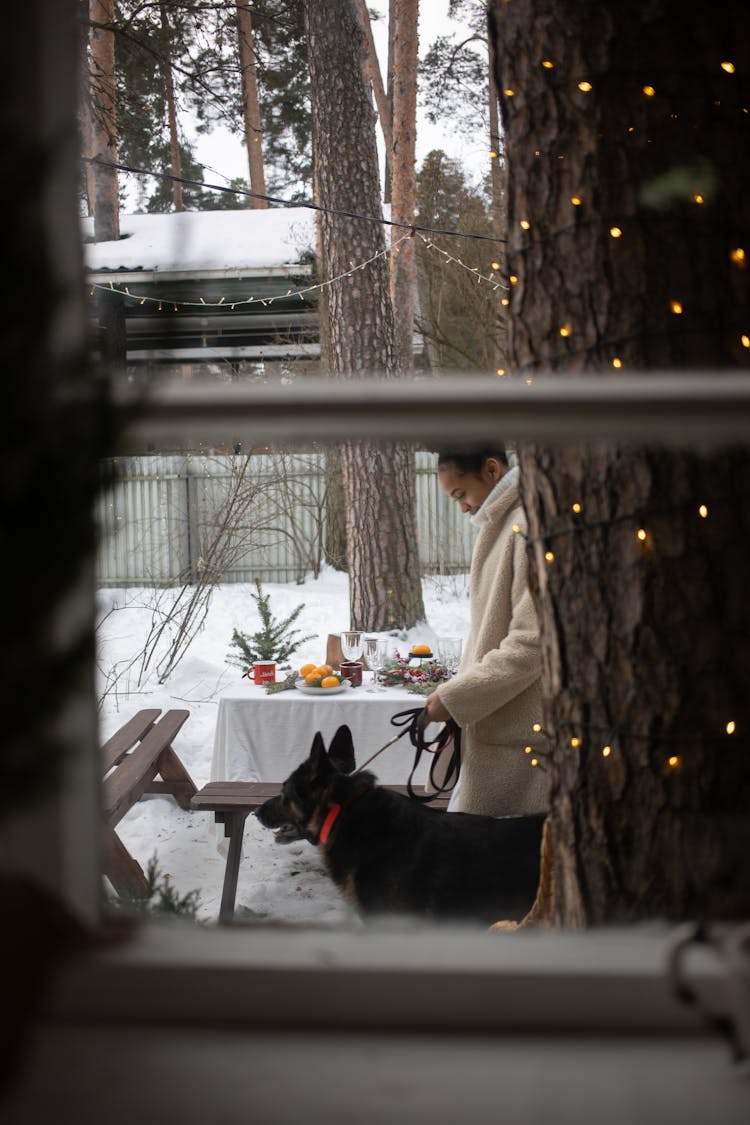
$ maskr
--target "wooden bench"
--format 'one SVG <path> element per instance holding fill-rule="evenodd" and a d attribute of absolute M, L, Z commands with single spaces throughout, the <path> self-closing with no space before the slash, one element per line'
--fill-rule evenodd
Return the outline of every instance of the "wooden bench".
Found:
<path fill-rule="evenodd" d="M 245 823 L 248 815 L 256 810 L 267 800 L 277 795 L 281 788 L 281 782 L 245 782 L 218 781 L 209 783 L 192 796 L 191 807 L 196 810 L 213 812 L 216 823 L 224 825 L 224 835 L 230 840 L 223 882 L 219 919 L 221 923 L 231 922 L 233 918 Z M 446 810 L 448 802 L 448 797 L 438 797 L 429 803 L 436 808 Z M 383 787 L 406 796 L 408 788 L 404 785 L 388 785 Z"/>
<path fill-rule="evenodd" d="M 145 897 L 147 893 L 147 879 L 141 866 L 130 854 L 117 835 L 115 828 L 122 818 L 144 793 L 167 793 L 174 797 L 182 808 L 189 810 L 196 786 L 172 747 L 172 742 L 191 713 L 186 710 L 168 710 L 159 721 L 160 709 L 144 709 L 137 713 L 112 735 L 101 748 L 102 784 L 102 799 L 104 822 L 103 864 L 105 873 L 119 896 Z"/>

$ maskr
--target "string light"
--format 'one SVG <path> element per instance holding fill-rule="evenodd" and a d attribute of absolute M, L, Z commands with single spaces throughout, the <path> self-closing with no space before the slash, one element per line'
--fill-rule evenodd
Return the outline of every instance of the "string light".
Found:
<path fill-rule="evenodd" d="M 676 768 L 680 763 L 680 759 L 678 755 L 673 755 L 668 758 L 667 764 L 671 768 Z"/>
<path fill-rule="evenodd" d="M 578 748 L 581 744 L 581 739 L 577 736 L 573 736 L 570 740 L 570 746 L 573 748 Z"/>
<path fill-rule="evenodd" d="M 703 204 L 705 201 L 704 196 L 699 193 L 694 193 L 691 198 L 694 203 L 699 204 Z"/>
<path fill-rule="evenodd" d="M 736 69 L 734 64 L 729 61 L 723 61 L 720 68 L 729 74 L 734 74 Z"/>
<path fill-rule="evenodd" d="M 532 730 L 536 733 L 541 733 L 543 728 L 541 723 L 536 722 L 532 726 Z"/>
<path fill-rule="evenodd" d="M 496 271 L 500 269 L 501 268 L 501 264 L 500 263 L 496 261 L 492 261 L 491 264 L 491 268 Z"/>
<path fill-rule="evenodd" d="M 730 735 L 734 734 L 736 730 L 736 723 L 733 721 L 729 721 L 726 725 L 726 734 Z"/>
<path fill-rule="evenodd" d="M 542 67 L 546 69 L 552 69 L 555 67 L 555 63 L 549 59 L 544 59 L 541 63 Z"/>
<path fill-rule="evenodd" d="M 683 311 L 683 306 L 681 302 L 677 300 L 670 300 L 670 309 L 673 314 L 677 315 L 681 315 Z"/>
<path fill-rule="evenodd" d="M 647 97 L 651 97 L 655 96 L 655 92 L 656 92 L 654 87 L 650 85 L 646 85 L 642 88 L 644 93 Z"/>
<path fill-rule="evenodd" d="M 524 747 L 524 751 L 527 755 L 528 754 L 532 753 L 532 746 L 528 745 Z"/>
<path fill-rule="evenodd" d="M 525 219 L 521 219 L 519 224 L 523 230 L 529 230 L 531 225 L 529 221 Z"/>
<path fill-rule="evenodd" d="M 506 97 L 513 97 L 515 93 L 514 89 L 506 88 L 503 92 Z"/>
<path fill-rule="evenodd" d="M 746 253 L 743 247 L 735 247 L 730 252 L 730 258 L 733 263 L 741 267 L 744 267 L 746 260 Z"/>
<path fill-rule="evenodd" d="M 744 334 L 741 337 L 741 342 L 743 347 L 750 348 L 750 335 Z"/>
<path fill-rule="evenodd" d="M 647 539 L 648 535 L 647 531 L 642 527 L 637 530 L 637 537 L 642 543 Z"/>
<path fill-rule="evenodd" d="M 608 744 L 603 747 L 601 752 L 603 757 L 607 757 L 611 755 L 612 751 L 612 746 Z"/>
<path fill-rule="evenodd" d="M 708 509 L 705 504 L 701 504 L 698 509 L 698 513 L 701 518 L 707 518 L 708 514 Z"/>
<path fill-rule="evenodd" d="M 570 323 L 562 325 L 559 329 L 560 336 L 566 338 L 570 336 L 572 329 Z"/>
<path fill-rule="evenodd" d="M 519 524 L 515 523 L 512 525 L 512 529 L 515 534 L 519 534 L 521 532 L 521 528 Z"/>
<path fill-rule="evenodd" d="M 575 502 L 572 506 L 572 511 L 576 514 L 580 514 L 582 510 L 582 506 L 579 502 Z"/>
<path fill-rule="evenodd" d="M 610 228 L 609 232 L 612 238 L 615 239 L 622 237 L 622 229 L 616 226 Z"/>
<path fill-rule="evenodd" d="M 570 199 L 571 204 L 574 206 L 579 206 L 583 203 L 581 197 L 577 196 L 572 196 Z"/>
<path fill-rule="evenodd" d="M 547 550 L 544 556 L 547 563 L 552 563 L 555 557 L 554 554 L 551 550 Z"/>
<path fill-rule="evenodd" d="M 622 359 L 619 357 L 614 357 L 612 360 L 612 366 L 617 369 L 621 369 L 623 365 Z"/>
<path fill-rule="evenodd" d="M 496 374 L 501 377 L 505 375 L 506 373 L 505 369 L 503 368 L 498 368 Z"/>
<path fill-rule="evenodd" d="M 538 766 L 539 763 L 537 758 L 532 758 L 530 762 L 531 766 L 534 767 Z"/>
<path fill-rule="evenodd" d="M 585 93 L 589 93 L 593 88 L 591 83 L 585 80 L 578 83 L 578 89 Z"/>
<path fill-rule="evenodd" d="M 509 281 L 510 285 L 514 285 L 517 284 L 518 280 L 518 276 L 516 275 L 510 275 L 509 277 Z"/>

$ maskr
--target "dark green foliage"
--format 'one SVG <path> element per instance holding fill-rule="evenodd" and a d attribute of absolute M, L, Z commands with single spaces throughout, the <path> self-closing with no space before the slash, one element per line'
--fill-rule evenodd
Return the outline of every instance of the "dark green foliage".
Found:
<path fill-rule="evenodd" d="M 107 904 L 113 912 L 149 916 L 175 915 L 195 920 L 200 902 L 199 890 L 193 890 L 181 896 L 175 889 L 171 881 L 170 876 L 159 871 L 157 855 L 155 853 L 148 863 L 146 873 L 147 893 L 144 897 L 127 895 L 123 896 L 108 896 Z"/>
<path fill-rule="evenodd" d="M 250 636 L 234 629 L 231 644 L 237 651 L 227 655 L 227 662 L 242 669 L 244 674 L 253 662 L 262 660 L 273 661 L 283 667 L 288 665 L 290 657 L 307 641 L 314 639 L 314 635 L 296 637 L 300 630 L 290 629 L 304 607 L 304 603 L 299 604 L 288 617 L 281 621 L 275 619 L 270 608 L 270 595 L 263 593 L 260 581 L 256 579 L 255 584 L 257 593 L 250 595 L 257 605 L 263 627 Z"/>

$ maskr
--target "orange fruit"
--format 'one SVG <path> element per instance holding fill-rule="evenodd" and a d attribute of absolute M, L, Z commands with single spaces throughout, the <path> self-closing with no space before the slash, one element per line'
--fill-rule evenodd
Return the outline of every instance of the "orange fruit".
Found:
<path fill-rule="evenodd" d="M 317 670 L 323 675 L 330 675 L 333 671 L 332 665 L 327 664 L 319 665 Z"/>
<path fill-rule="evenodd" d="M 321 688 L 331 688 L 340 686 L 340 679 L 334 675 L 328 675 L 323 678 L 320 684 Z"/>
<path fill-rule="evenodd" d="M 430 646 L 425 644 L 418 644 L 412 646 L 412 653 L 417 654 L 425 655 L 431 652 Z"/>
<path fill-rule="evenodd" d="M 316 665 L 312 663 L 305 663 L 299 670 L 299 675 L 304 678 L 309 674 L 315 670 Z"/>
<path fill-rule="evenodd" d="M 319 686 L 322 676 L 317 668 L 304 677 L 305 683 L 311 686 Z"/>

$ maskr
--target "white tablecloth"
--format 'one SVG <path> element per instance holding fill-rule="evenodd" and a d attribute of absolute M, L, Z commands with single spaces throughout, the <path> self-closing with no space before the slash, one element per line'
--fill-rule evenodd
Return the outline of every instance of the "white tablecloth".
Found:
<path fill-rule="evenodd" d="M 293 689 L 268 695 L 263 688 L 245 681 L 220 697 L 210 780 L 282 781 L 307 757 L 316 731 L 320 731 L 327 746 L 339 725 L 346 724 L 351 728 L 358 766 L 401 729 L 391 725 L 390 717 L 400 711 L 423 706 L 423 697 L 398 688 L 388 688 L 380 692 L 368 692 L 366 686 L 325 697 L 312 697 Z M 414 752 L 407 734 L 376 758 L 369 767 L 381 784 L 406 784 L 413 762 Z M 414 783 L 424 784 L 429 763 L 424 753 Z M 427 728 L 428 737 L 432 737 L 441 729 L 438 723 Z"/>

